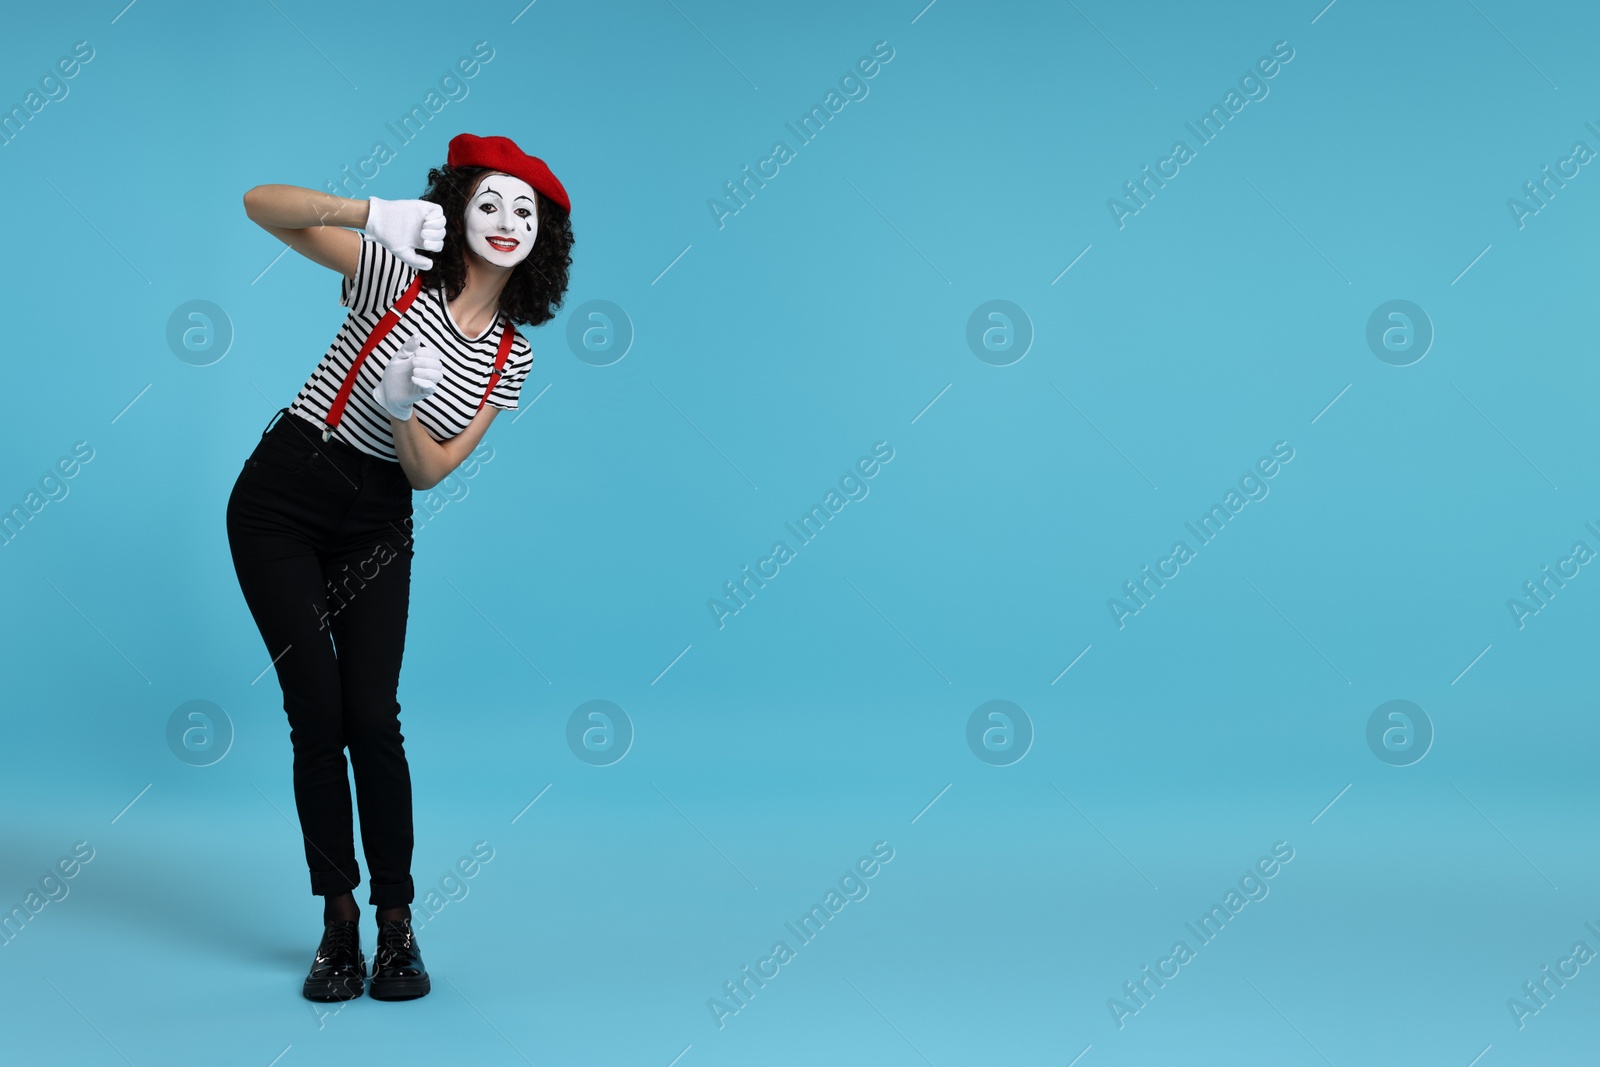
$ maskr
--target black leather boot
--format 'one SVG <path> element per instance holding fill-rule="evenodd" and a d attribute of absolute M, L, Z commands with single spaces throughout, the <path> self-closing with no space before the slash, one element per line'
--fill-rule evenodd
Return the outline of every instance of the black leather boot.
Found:
<path fill-rule="evenodd" d="M 312 965 L 303 985 L 303 997 L 316 1001 L 340 1001 L 361 997 L 366 976 L 366 963 L 360 948 L 357 921 L 327 921 Z"/>
<path fill-rule="evenodd" d="M 380 920 L 378 924 L 378 937 L 371 983 L 372 998 L 383 1000 L 402 1000 L 418 998 L 429 993 L 431 984 L 413 933 L 410 919 Z"/>

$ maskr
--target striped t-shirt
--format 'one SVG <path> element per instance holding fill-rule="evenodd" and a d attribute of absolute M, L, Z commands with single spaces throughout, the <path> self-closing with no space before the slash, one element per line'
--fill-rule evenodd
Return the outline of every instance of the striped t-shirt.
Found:
<path fill-rule="evenodd" d="M 409 336 L 416 333 L 438 353 L 444 374 L 432 395 L 413 404 L 413 415 L 436 441 L 459 435 L 476 413 L 494 365 L 502 325 L 511 328 L 502 315 L 478 338 L 465 337 L 450 315 L 441 290 L 424 286 L 404 315 L 364 361 L 333 436 L 372 456 L 398 461 L 388 414 L 371 396 L 389 362 Z M 342 279 L 341 304 L 351 309 L 333 342 L 292 403 L 289 411 L 321 429 L 336 395 L 367 336 L 418 274 L 389 250 L 362 233 L 356 276 Z M 520 391 L 533 363 L 530 343 L 517 332 L 500 379 L 485 403 L 507 410 L 516 410 Z"/>

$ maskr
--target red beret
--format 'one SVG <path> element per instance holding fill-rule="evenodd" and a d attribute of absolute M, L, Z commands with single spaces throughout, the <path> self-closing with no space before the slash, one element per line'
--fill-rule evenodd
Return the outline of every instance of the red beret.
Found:
<path fill-rule="evenodd" d="M 501 136 L 482 137 L 462 132 L 449 141 L 447 164 L 452 167 L 483 166 L 520 178 L 541 194 L 570 214 L 570 202 L 564 187 L 541 159 L 526 154 L 509 138 Z"/>

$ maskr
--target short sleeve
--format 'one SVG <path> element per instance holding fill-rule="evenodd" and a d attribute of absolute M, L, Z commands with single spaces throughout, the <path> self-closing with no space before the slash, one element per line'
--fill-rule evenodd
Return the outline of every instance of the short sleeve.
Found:
<path fill-rule="evenodd" d="M 357 270 L 354 277 L 344 277 L 341 292 L 340 303 L 355 312 L 373 318 L 378 317 L 399 299 L 417 272 L 398 258 L 387 248 L 362 233 Z"/>
<path fill-rule="evenodd" d="M 519 397 L 523 384 L 529 375 L 533 361 L 531 346 L 526 346 L 526 342 L 520 342 L 514 348 L 514 353 L 508 360 L 508 368 L 488 396 L 487 404 L 506 410 L 517 410 L 519 406 Z"/>

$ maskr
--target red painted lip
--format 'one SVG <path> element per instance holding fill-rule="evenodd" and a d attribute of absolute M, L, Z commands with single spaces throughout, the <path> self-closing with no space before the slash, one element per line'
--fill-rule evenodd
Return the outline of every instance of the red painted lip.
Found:
<path fill-rule="evenodd" d="M 515 250 L 520 243 L 514 239 L 497 237 L 487 237 L 486 240 L 492 247 L 503 252 L 507 252 Z"/>

